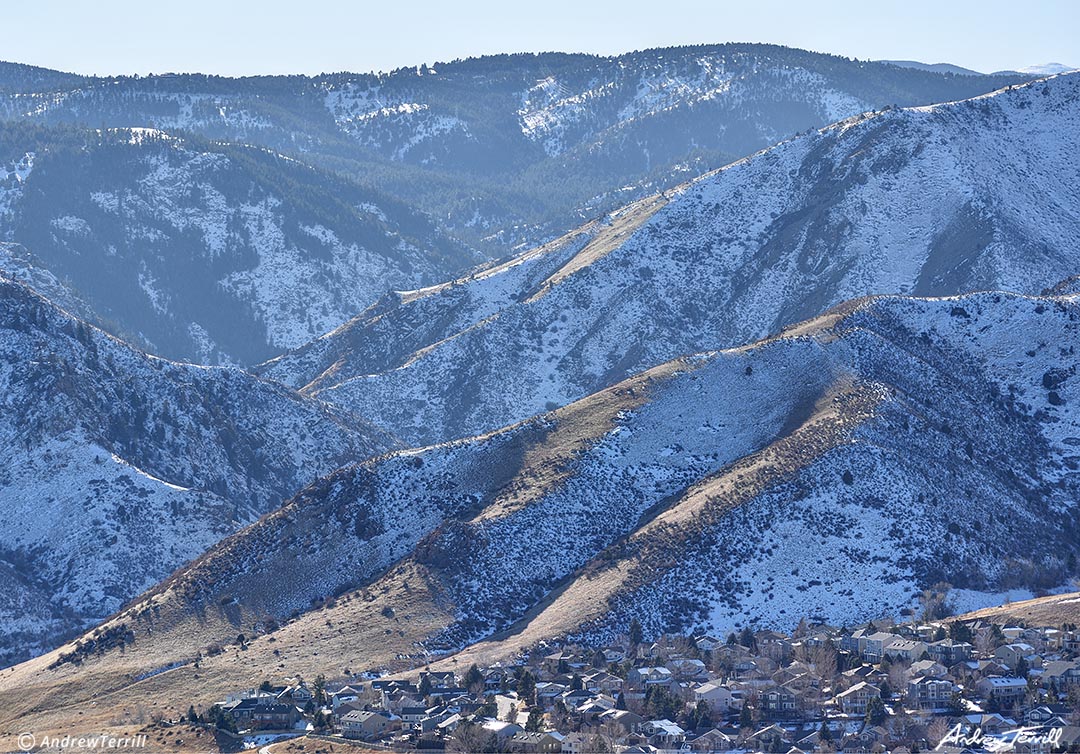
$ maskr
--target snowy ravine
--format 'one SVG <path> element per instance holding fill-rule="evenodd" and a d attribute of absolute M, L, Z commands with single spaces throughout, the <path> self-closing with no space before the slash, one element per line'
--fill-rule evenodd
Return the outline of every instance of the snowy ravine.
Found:
<path fill-rule="evenodd" d="M 922 108 L 889 110 L 851 119 L 770 148 L 655 201 L 638 204 L 601 223 L 506 266 L 446 286 L 389 297 L 339 330 L 261 367 L 262 372 L 371 418 L 416 445 L 478 434 L 580 398 L 634 372 L 683 354 L 746 343 L 854 296 L 884 293 L 939 295 L 1000 288 L 1036 294 L 1080 269 L 1080 118 L 1080 74 L 1070 74 L 1013 88 L 973 100 Z"/>
<path fill-rule="evenodd" d="M 98 132 L 44 131 L 23 137 L 35 151 L 13 157 L 7 166 L 0 155 L 0 241 L 17 241 L 33 254 L 43 274 L 65 280 L 96 313 L 100 324 L 159 355 L 201 363 L 256 363 L 331 330 L 393 288 L 410 288 L 443 280 L 483 260 L 481 256 L 444 236 L 425 218 L 392 199 L 264 149 L 181 138 L 155 129 L 137 128 Z"/>
<path fill-rule="evenodd" d="M 6 459 L 0 472 L 0 584 L 0 665 L 49 649 L 73 633 L 102 618 L 218 541 L 275 507 L 307 483 L 341 465 L 391 447 L 390 438 L 361 421 L 235 369 L 196 367 L 147 356 L 63 311 L 22 284 L 0 274 L 0 451 Z"/>
<path fill-rule="evenodd" d="M 435 586 L 440 604 L 453 605 L 454 621 L 424 643 L 429 650 L 457 649 L 512 624 L 558 588 L 546 623 L 552 632 L 606 638 L 639 616 L 649 631 L 767 626 L 790 629 L 804 615 L 838 623 L 868 619 L 911 606 L 922 588 L 944 580 L 972 592 L 1055 586 L 1068 578 L 1068 556 L 1076 551 L 1080 421 L 1076 345 L 1080 340 L 1080 301 L 1075 295 L 1041 298 L 994 292 L 939 299 L 884 297 L 853 301 L 767 341 L 671 361 L 553 412 L 482 437 L 411 450 L 342 469 L 309 487 L 279 511 L 226 541 L 169 583 L 171 597 L 194 617 L 225 603 L 243 608 L 245 622 L 289 618 L 325 597 L 367 584 L 376 593 L 384 570 L 406 558 Z M 1041 574 L 1048 583 L 1020 583 L 1025 572 Z"/>

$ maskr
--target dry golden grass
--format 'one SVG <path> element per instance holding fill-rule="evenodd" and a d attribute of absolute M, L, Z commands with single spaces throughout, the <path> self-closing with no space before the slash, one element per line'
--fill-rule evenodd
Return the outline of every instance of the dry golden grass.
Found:
<path fill-rule="evenodd" d="M 48 668 L 62 650 L 0 672 L 0 750 L 11 747 L 18 732 L 117 734 L 158 717 L 175 719 L 191 705 L 202 710 L 238 691 L 295 676 L 341 678 L 346 673 L 377 669 L 398 673 L 426 663 L 420 644 L 453 623 L 453 611 L 435 577 L 413 559 L 404 560 L 372 584 L 285 624 L 271 634 L 253 637 L 243 649 L 234 642 L 237 634 L 263 616 L 246 613 L 244 606 L 192 608 L 176 592 L 180 581 L 156 591 L 110 622 L 126 622 L 136 630 L 136 641 L 123 652 L 115 650 L 77 665 Z M 693 526 L 704 509 L 723 512 L 844 441 L 848 430 L 872 414 L 879 394 L 869 387 L 841 378 L 807 410 L 805 418 L 768 446 L 687 489 L 629 537 L 642 547 L 616 564 L 598 556 L 507 631 L 432 664 L 442 669 L 503 659 L 552 636 L 560 635 L 602 615 L 613 595 L 648 576 L 650 541 L 660 533 Z M 641 405 L 653 384 L 701 364 L 693 359 L 672 361 L 553 413 L 554 427 L 527 437 L 523 463 L 480 517 L 506 515 L 562 481 L 563 466 L 611 428 L 619 412 Z M 825 337 L 840 315 L 829 315 L 797 334 Z M 188 664 L 138 680 L 138 676 L 176 663 Z M 227 642 L 224 653 L 208 656 L 207 647 Z M 201 653 L 199 668 L 190 662 Z"/>
<path fill-rule="evenodd" d="M 952 620 L 967 620 L 980 619 L 1004 625 L 1021 621 L 1030 626 L 1059 626 L 1065 623 L 1073 623 L 1080 624 L 1080 592 L 1059 595 L 1055 595 L 1010 603 L 971 612 L 957 617 Z"/>
<path fill-rule="evenodd" d="M 374 750 L 360 742 L 330 741 L 320 737 L 309 737 L 305 736 L 280 742 L 266 747 L 270 754 L 385 754 L 385 750 Z"/>
<path fill-rule="evenodd" d="M 513 627 L 454 655 L 432 663 L 433 668 L 442 670 L 466 668 L 473 663 L 483 665 L 505 660 L 543 640 L 570 632 L 602 615 L 612 599 L 634 579 L 648 578 L 651 572 L 648 561 L 650 539 L 659 531 L 672 527 L 697 525 L 695 519 L 708 507 L 722 512 L 734 508 L 847 439 L 851 430 L 872 416 L 882 394 L 872 387 L 842 378 L 819 398 L 806 420 L 788 434 L 713 476 L 691 487 L 651 520 L 643 524 L 629 539 L 643 545 L 635 554 L 614 564 L 598 557 L 581 568 L 566 584 L 536 606 Z"/>
<path fill-rule="evenodd" d="M 479 521 L 502 517 L 522 508 L 549 492 L 569 477 L 573 461 L 614 428 L 619 414 L 639 407 L 647 402 L 651 387 L 677 373 L 699 368 L 703 362 L 679 359 L 663 364 L 559 409 L 550 414 L 555 426 L 550 431 L 534 438 L 524 452 L 524 458 L 515 474 L 501 489 L 493 502 L 477 514 L 474 520 Z"/>
<path fill-rule="evenodd" d="M 120 733 L 158 718 L 176 719 L 192 705 L 203 711 L 230 694 L 257 686 L 264 680 L 279 682 L 294 676 L 340 678 L 346 668 L 356 672 L 377 668 L 400 670 L 422 663 L 416 643 L 448 625 L 452 617 L 448 609 L 438 605 L 424 570 L 407 561 L 366 590 L 367 600 L 357 592 L 338 599 L 333 606 L 311 612 L 271 633 L 251 639 L 244 650 L 230 644 L 221 655 L 203 657 L 197 669 L 191 664 L 136 681 L 138 674 L 191 658 L 207 640 L 221 639 L 222 625 L 192 617 L 169 616 L 170 624 L 158 623 L 153 641 L 137 639 L 123 654 L 116 650 L 77 666 L 48 669 L 60 650 L 0 672 L 0 752 L 15 748 L 15 737 L 24 730 L 47 735 Z M 393 618 L 381 613 L 388 605 L 394 608 Z M 165 605 L 169 595 L 161 595 L 159 603 Z"/>
<path fill-rule="evenodd" d="M 538 290 L 528 301 L 530 302 L 540 298 L 563 280 L 576 272 L 589 266 L 615 250 L 669 201 L 665 194 L 656 194 L 633 203 L 613 214 L 607 224 L 597 227 L 595 235 L 583 249 L 540 285 Z"/>

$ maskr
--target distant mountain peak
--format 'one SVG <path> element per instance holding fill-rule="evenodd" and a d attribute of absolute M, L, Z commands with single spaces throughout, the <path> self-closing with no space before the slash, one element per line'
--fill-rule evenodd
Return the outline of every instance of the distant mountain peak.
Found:
<path fill-rule="evenodd" d="M 1078 68 L 1055 62 L 1040 64 L 1023 67 L 1017 72 L 1025 74 L 1052 75 L 1071 72 L 1079 70 Z"/>
<path fill-rule="evenodd" d="M 980 72 L 949 63 L 936 63 L 930 64 L 912 60 L 880 60 L 879 62 L 900 67 L 934 72 L 939 73 L 949 73 L 957 75 L 972 76 L 982 76 L 987 75 Z"/>

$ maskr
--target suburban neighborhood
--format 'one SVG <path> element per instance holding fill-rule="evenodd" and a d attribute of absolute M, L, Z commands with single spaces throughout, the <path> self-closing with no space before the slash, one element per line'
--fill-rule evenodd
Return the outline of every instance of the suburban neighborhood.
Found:
<path fill-rule="evenodd" d="M 238 691 L 208 710 L 188 710 L 187 721 L 235 737 L 238 745 L 302 736 L 378 750 L 436 750 L 538 754 L 693 752 L 845 752 L 996 751 L 1047 752 L 1080 750 L 1080 631 L 1074 626 L 1004 626 L 980 622 L 872 623 L 854 628 L 802 624 L 791 634 L 747 628 L 727 636 L 667 636 L 655 641 L 644 641 L 636 620 L 621 641 L 595 648 L 572 643 L 543 645 L 509 663 L 436 672 L 428 668 L 410 676 L 268 679 L 258 688 Z"/>

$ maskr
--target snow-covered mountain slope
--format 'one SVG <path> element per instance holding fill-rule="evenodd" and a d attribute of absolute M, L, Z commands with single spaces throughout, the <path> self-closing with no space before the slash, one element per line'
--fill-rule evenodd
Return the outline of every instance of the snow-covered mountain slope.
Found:
<path fill-rule="evenodd" d="M 72 633 L 104 618 L 131 598 L 224 537 L 276 507 L 309 482 L 341 465 L 380 452 L 393 444 L 386 434 L 355 418 L 235 369 L 195 367 L 147 356 L 61 310 L 20 283 L 0 275 L 0 450 L 6 459 L 0 471 L 0 572 L 5 573 L 0 622 L 0 663 L 6 664 L 49 648 Z"/>
<path fill-rule="evenodd" d="M 1029 74 L 1041 76 L 1046 76 L 1073 72 L 1080 70 L 1075 67 L 1059 63 L 1052 62 L 1050 63 L 1033 65 L 1020 68 L 1018 72 L 1022 74 Z"/>
<path fill-rule="evenodd" d="M 23 243 L 52 275 L 71 284 L 104 322 L 114 323 L 120 335 L 165 356 L 204 363 L 254 363 L 301 344 L 339 325 L 391 288 L 409 288 L 441 281 L 481 261 L 482 257 L 444 236 L 426 219 L 391 199 L 262 149 L 184 139 L 148 128 L 89 133 L 64 129 L 48 131 L 17 125 L 4 127 L 0 138 L 8 161 L 0 173 L 0 227 L 3 239 Z"/>
<path fill-rule="evenodd" d="M 1080 269 L 1080 94 L 1080 75 L 1065 75 L 958 103 L 869 114 L 775 146 L 649 203 L 643 203 L 512 265 L 450 285 L 389 298 L 336 332 L 261 367 L 264 373 L 363 414 L 417 445 L 482 433 L 587 395 L 634 372 L 682 354 L 749 342 L 855 296 L 883 293 L 943 295 L 987 288 L 1037 293 Z"/>
<path fill-rule="evenodd" d="M 385 618 L 438 613 L 435 625 L 401 626 L 423 651 L 452 651 L 501 630 L 511 630 L 514 647 L 564 633 L 606 637 L 639 616 L 649 631 L 772 626 L 789 629 L 805 615 L 836 623 L 865 620 L 913 605 L 923 587 L 945 580 L 973 591 L 1054 586 L 1069 579 L 1069 555 L 1077 552 L 1080 424 L 1076 345 L 1080 342 L 1080 298 L 987 293 L 936 299 L 885 297 L 853 301 L 765 342 L 671 361 L 561 409 L 482 437 L 397 453 L 340 470 L 312 485 L 278 511 L 226 540 L 109 623 L 140 627 L 124 662 L 184 662 L 243 628 L 259 634 L 317 605 L 323 609 L 299 617 L 289 635 L 320 634 L 317 663 L 355 662 L 352 602 L 376 602 Z"/>
<path fill-rule="evenodd" d="M 610 57 L 556 54 L 503 55 L 407 68 L 388 73 L 231 79 L 194 75 L 69 79 L 27 74 L 25 89 L 0 90 L 0 117 L 37 123 L 181 130 L 212 138 L 256 144 L 346 173 L 429 212 L 471 244 L 486 244 L 497 256 L 515 244 L 553 237 L 597 214 L 722 165 L 795 133 L 887 104 L 918 105 L 970 97 L 1025 79 L 1020 74 L 994 77 L 955 76 L 766 45 L 724 44 L 651 50 Z"/>

